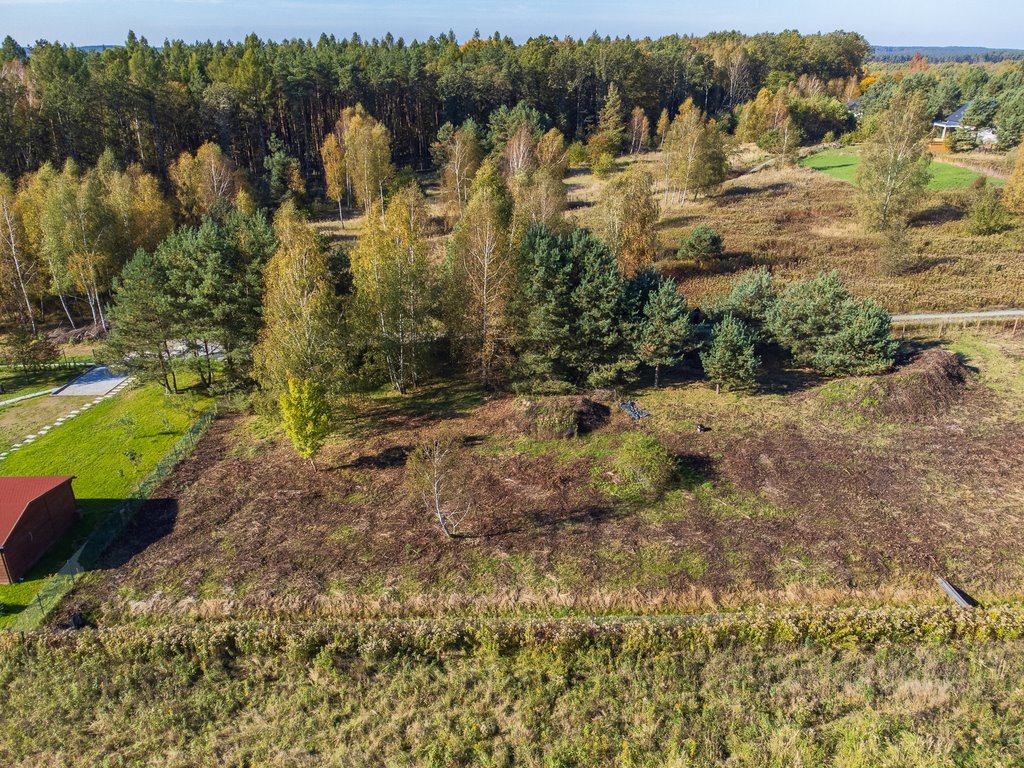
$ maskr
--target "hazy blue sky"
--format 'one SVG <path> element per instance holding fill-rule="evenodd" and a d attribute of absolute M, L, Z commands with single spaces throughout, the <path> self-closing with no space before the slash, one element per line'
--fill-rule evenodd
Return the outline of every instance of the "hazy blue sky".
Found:
<path fill-rule="evenodd" d="M 408 40 L 453 29 L 461 40 L 470 36 L 476 27 L 487 36 L 497 29 L 519 41 L 536 34 L 585 36 L 596 29 L 600 34 L 641 36 L 674 33 L 702 34 L 713 30 L 736 29 L 749 33 L 794 28 L 807 32 L 841 29 L 860 31 L 874 44 L 941 45 L 981 45 L 991 47 L 1024 47 L 1024 0 L 992 0 L 976 5 L 960 0 L 715 0 L 694 3 L 689 0 L 517 0 L 421 0 L 417 2 L 333 0 L 269 0 L 260 3 L 229 0 L 0 0 L 0 36 L 10 34 L 24 44 L 43 38 L 82 45 L 122 42 L 130 28 L 157 44 L 166 38 L 201 39 L 238 39 L 252 31 L 265 38 L 318 37 L 322 31 L 345 38 L 354 31 L 365 37 L 378 37 L 389 31 Z"/>

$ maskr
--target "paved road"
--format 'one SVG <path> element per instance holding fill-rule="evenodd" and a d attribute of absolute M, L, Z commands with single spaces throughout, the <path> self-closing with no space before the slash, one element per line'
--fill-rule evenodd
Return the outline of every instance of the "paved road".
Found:
<path fill-rule="evenodd" d="M 53 394 L 57 396 L 80 396 L 90 397 L 105 395 L 127 379 L 126 375 L 115 374 L 105 366 L 98 366 L 88 371 L 75 379 L 67 385 Z"/>
<path fill-rule="evenodd" d="M 951 313 L 925 313 L 892 315 L 892 322 L 897 323 L 939 322 L 958 322 L 975 320 L 1024 318 L 1024 309 L 1006 309 L 1004 310 L 996 310 L 969 312 Z"/>

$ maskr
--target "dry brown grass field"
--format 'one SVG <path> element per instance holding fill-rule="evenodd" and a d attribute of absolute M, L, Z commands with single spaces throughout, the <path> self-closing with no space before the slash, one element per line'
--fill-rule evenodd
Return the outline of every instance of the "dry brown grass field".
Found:
<path fill-rule="evenodd" d="M 698 307 L 709 299 L 726 292 L 741 271 L 767 265 L 782 280 L 811 276 L 825 270 L 838 270 L 854 292 L 873 298 L 893 313 L 925 311 L 961 311 L 1024 306 L 1024 221 L 995 235 L 976 236 L 969 233 L 966 222 L 971 190 L 932 191 L 915 215 L 909 233 L 909 248 L 916 257 L 916 266 L 906 274 L 892 275 L 886 265 L 881 237 L 865 231 L 855 211 L 856 188 L 817 171 L 802 167 L 770 168 L 752 173 L 746 172 L 764 160 L 764 154 L 749 144 L 733 149 L 731 177 L 717 193 L 678 206 L 664 201 L 659 152 L 620 158 L 620 169 L 637 162 L 651 171 L 662 210 L 658 225 L 660 246 L 658 267 L 676 280 L 692 306 Z M 586 168 L 572 168 L 567 174 L 568 218 L 579 225 L 590 227 L 605 179 L 594 178 Z M 709 224 L 725 238 L 725 254 L 717 264 L 702 265 L 674 258 L 681 239 L 698 224 Z M 363 228 L 361 211 L 346 209 L 344 228 L 339 222 L 336 209 L 326 205 L 313 216 L 313 224 L 332 240 L 352 248 Z M 1005 175 L 1012 167 L 1013 157 L 980 152 L 955 156 L 959 165 L 994 175 Z M 420 179 L 434 220 L 438 259 L 442 251 L 443 229 L 437 204 L 436 178 L 424 174 Z"/>
<path fill-rule="evenodd" d="M 772 168 L 729 179 L 718 193 L 678 206 L 663 204 L 660 222 L 661 270 L 677 279 L 683 292 L 695 307 L 714 296 L 727 292 L 739 271 L 765 264 L 782 280 L 809 276 L 824 270 L 838 270 L 854 292 L 873 298 L 892 312 L 969 310 L 1024 305 L 1024 226 L 1017 225 L 993 236 L 973 236 L 967 229 L 966 217 L 971 191 L 932 192 L 914 218 L 910 231 L 910 248 L 918 257 L 916 268 L 907 274 L 891 276 L 884 263 L 882 239 L 865 231 L 855 212 L 855 187 L 808 168 L 795 167 L 779 169 Z M 707 267 L 674 260 L 680 239 L 698 224 L 709 224 L 724 236 L 726 254 L 719 264 Z M 578 169 L 569 177 L 570 215 L 586 226 L 603 182 Z M 662 192 L 657 152 L 622 163 L 637 162 L 651 169 L 658 193 Z"/>

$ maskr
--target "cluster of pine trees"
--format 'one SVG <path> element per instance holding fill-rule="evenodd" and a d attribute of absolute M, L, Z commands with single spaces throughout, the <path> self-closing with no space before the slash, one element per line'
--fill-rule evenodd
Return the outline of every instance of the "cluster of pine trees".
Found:
<path fill-rule="evenodd" d="M 654 121 L 663 109 L 674 110 L 689 97 L 711 116 L 727 111 L 753 97 L 761 87 L 813 76 L 834 89 L 859 75 L 870 47 L 860 35 L 840 32 L 810 35 L 789 32 L 751 36 L 720 32 L 701 38 L 677 36 L 637 40 L 592 36 L 585 40 L 540 36 L 519 44 L 497 34 L 460 43 L 449 33 L 411 44 L 389 36 L 371 41 L 323 36 L 317 41 L 264 42 L 253 35 L 238 43 L 165 41 L 158 48 L 130 33 L 124 45 L 91 52 L 41 40 L 28 51 L 8 37 L 0 47 L 0 171 L 14 178 L 50 162 L 58 168 L 69 158 L 84 167 L 93 165 L 108 147 L 123 166 L 136 165 L 164 180 L 181 152 L 194 152 L 206 142 L 218 143 L 236 166 L 255 176 L 263 173 L 277 137 L 283 152 L 294 159 L 308 189 L 326 187 L 318 152 L 344 109 L 361 102 L 392 133 L 395 161 L 421 168 L 429 162 L 431 145 L 442 124 L 462 125 L 468 118 L 483 126 L 496 109 L 525 102 L 568 137 L 585 139 L 592 131 L 611 87 L 616 85 L 624 101 L 641 110 L 630 119 Z M 624 141 L 636 140 L 637 131 L 628 131 Z"/>

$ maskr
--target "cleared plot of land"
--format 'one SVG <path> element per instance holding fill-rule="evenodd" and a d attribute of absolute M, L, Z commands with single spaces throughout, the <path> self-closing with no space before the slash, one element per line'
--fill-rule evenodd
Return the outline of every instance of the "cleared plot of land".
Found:
<path fill-rule="evenodd" d="M 858 148 L 851 147 L 842 149 L 828 150 L 812 155 L 800 161 L 801 165 L 823 172 L 832 177 L 851 184 L 855 184 L 857 171 L 860 164 L 860 153 Z M 960 166 L 933 159 L 929 169 L 931 177 L 927 187 L 932 190 L 963 189 L 971 187 L 979 177 L 986 176 L 988 183 L 998 186 L 1005 184 L 1005 180 L 995 176 L 991 176 Z"/>
<path fill-rule="evenodd" d="M 854 379 L 820 383 L 794 372 L 765 382 L 777 393 L 755 396 L 717 395 L 696 382 L 640 392 L 637 399 L 654 417 L 638 425 L 617 412 L 607 424 L 576 440 L 537 440 L 517 429 L 514 398 L 480 401 L 469 389 L 461 399 L 428 389 L 408 399 L 385 397 L 358 406 L 363 426 L 353 419 L 346 436 L 328 447 L 315 473 L 274 430 L 255 418 L 238 416 L 223 420 L 169 479 L 96 573 L 90 574 L 72 600 L 112 621 L 128 599 L 236 598 L 249 609 L 354 598 L 415 602 L 429 612 L 460 596 L 476 607 L 515 607 L 526 597 L 548 600 L 567 594 L 633 611 L 653 608 L 639 593 L 665 590 L 675 595 L 666 606 L 732 604 L 761 600 L 765 591 L 792 592 L 795 600 L 853 601 L 897 590 L 938 600 L 932 575 L 945 574 L 985 598 L 1011 595 L 1024 570 L 1024 543 L 1005 533 L 1020 526 L 1024 494 L 1024 377 L 1021 340 L 965 338 L 954 345 L 980 373 L 958 389 L 932 384 L 926 373 L 920 397 L 905 386 L 916 368 L 882 381 Z M 426 432 L 443 423 L 464 438 L 467 454 L 453 503 L 469 510 L 459 540 L 446 540 L 422 500 L 404 486 L 406 455 Z M 677 458 L 677 481 L 659 502 L 625 503 L 607 492 L 616 479 L 614 462 L 628 433 L 635 429 L 653 431 Z"/>

